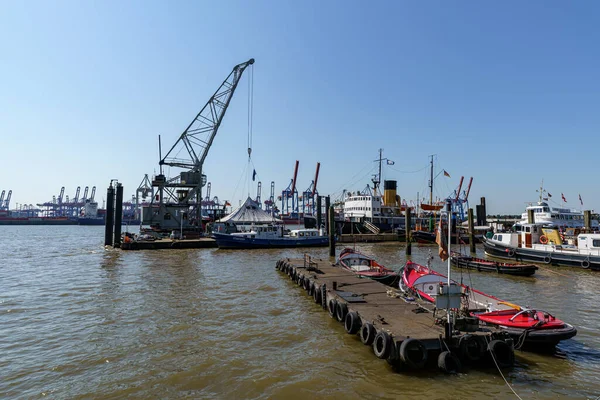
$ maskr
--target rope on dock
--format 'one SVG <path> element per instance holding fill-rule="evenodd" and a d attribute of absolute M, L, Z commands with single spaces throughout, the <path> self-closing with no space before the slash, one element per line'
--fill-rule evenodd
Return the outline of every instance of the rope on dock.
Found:
<path fill-rule="evenodd" d="M 496 358 L 494 352 L 489 347 L 490 341 L 489 343 L 488 338 L 489 337 L 485 336 L 484 337 L 488 345 L 488 350 L 490 353 L 492 357 L 492 359 L 500 374 L 502 378 L 508 387 L 519 400 L 523 400 L 522 399 L 516 392 L 512 387 L 505 377 L 500 368 L 496 360 Z"/>

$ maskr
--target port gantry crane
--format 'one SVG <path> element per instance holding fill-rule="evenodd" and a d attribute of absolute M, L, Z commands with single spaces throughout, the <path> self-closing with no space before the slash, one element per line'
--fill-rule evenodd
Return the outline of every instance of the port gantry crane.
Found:
<path fill-rule="evenodd" d="M 254 64 L 254 58 L 235 66 L 231 72 L 180 136 L 164 157 L 160 156 L 160 174 L 153 179 L 152 186 L 157 188 L 157 193 L 153 198 L 148 211 L 143 216 L 143 223 L 166 229 L 195 226 L 200 230 L 202 217 L 201 213 L 202 193 L 202 187 L 206 185 L 207 179 L 203 172 L 203 164 L 243 73 L 248 67 Z M 174 177 L 168 179 L 163 173 L 163 166 L 180 168 L 186 170 Z"/>

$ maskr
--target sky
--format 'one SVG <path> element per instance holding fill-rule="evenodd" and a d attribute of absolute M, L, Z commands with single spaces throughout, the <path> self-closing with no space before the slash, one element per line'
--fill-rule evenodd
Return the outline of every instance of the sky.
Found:
<path fill-rule="evenodd" d="M 148 174 L 150 178 L 159 171 L 158 135 L 164 151 L 172 146 L 236 64 L 255 58 L 252 75 L 245 71 L 202 168 L 211 184 L 211 196 L 236 204 L 248 195 L 256 196 L 256 183 L 250 179 L 254 169 L 263 185 L 262 199 L 268 198 L 271 181 L 275 182 L 276 196 L 290 184 L 296 160 L 300 161 L 297 188 L 306 191 L 314 178 L 317 161 L 321 163 L 317 191 L 337 199 L 344 191 L 363 190 L 376 172 L 379 148 L 394 165 L 384 165 L 382 179 L 398 180 L 398 195 L 410 202 L 428 196 L 429 160 L 434 155 L 434 197 L 445 198 L 457 189 L 461 176 L 473 180 L 469 198 L 472 209 L 485 196 L 488 214 L 515 214 L 523 212 L 527 202 L 537 201 L 542 180 L 555 205 L 600 211 L 600 188 L 594 178 L 600 153 L 600 112 L 599 2 L 526 1 L 483 2 L 475 1 L 328 1 L 177 1 L 58 1 L 1 2 L 0 18 L 0 190 L 12 190 L 11 206 L 50 201 L 64 185 L 66 194 L 73 197 L 78 186 L 97 186 L 96 200 L 104 198 L 111 179 L 119 180 L 128 199 Z M 249 83 L 253 83 L 252 160 L 247 162 Z M 182 171 L 170 167 L 164 174 L 172 176 Z"/>

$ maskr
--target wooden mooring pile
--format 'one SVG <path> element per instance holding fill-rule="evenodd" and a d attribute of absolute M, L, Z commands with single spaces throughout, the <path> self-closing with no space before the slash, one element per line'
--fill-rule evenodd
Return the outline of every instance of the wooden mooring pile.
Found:
<path fill-rule="evenodd" d="M 281 259 L 276 264 L 276 269 L 285 274 L 311 297 L 317 305 L 328 311 L 330 316 L 343 324 L 347 333 L 359 336 L 363 344 L 372 346 L 375 356 L 385 360 L 397 370 L 416 370 L 424 368 L 438 368 L 447 373 L 456 373 L 467 367 L 489 367 L 508 368 L 514 365 L 514 354 L 513 341 L 504 333 L 498 330 L 479 327 L 476 321 L 455 321 L 450 333 L 449 325 L 439 316 L 443 314 L 440 310 L 436 312 L 432 305 L 404 294 L 398 290 L 369 279 L 359 277 L 344 268 L 326 261 L 314 259 L 307 255 L 302 259 Z"/>

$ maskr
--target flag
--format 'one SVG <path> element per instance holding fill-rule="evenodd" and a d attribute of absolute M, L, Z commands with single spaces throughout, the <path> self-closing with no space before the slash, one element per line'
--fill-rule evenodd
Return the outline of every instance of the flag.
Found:
<path fill-rule="evenodd" d="M 230 205 L 232 204 L 227 201 L 225 201 L 225 206 L 232 206 Z"/>
<path fill-rule="evenodd" d="M 548 197 L 552 197 L 553 196 L 549 193 L 548 192 Z"/>
<path fill-rule="evenodd" d="M 582 206 L 583 206 L 583 202 L 580 193 L 579 195 L 579 200 Z"/>
<path fill-rule="evenodd" d="M 567 202 L 567 201 L 563 193 L 561 193 L 562 198 L 563 202 Z"/>
<path fill-rule="evenodd" d="M 252 180 L 255 181 L 256 174 L 256 170 L 254 168 L 253 173 Z"/>
<path fill-rule="evenodd" d="M 449 173 L 445 170 L 443 170 L 443 172 L 444 176 L 449 177 L 451 177 Z"/>
<path fill-rule="evenodd" d="M 387 160 L 387 165 L 394 165 L 395 163 L 395 162 L 391 160 Z"/>
<path fill-rule="evenodd" d="M 440 218 L 439 224 L 437 229 L 436 240 L 437 245 L 438 244 L 439 248 L 438 252 L 439 256 L 442 261 L 446 261 L 448 258 L 448 251 L 446 239 L 443 231 L 442 222 Z"/>
<path fill-rule="evenodd" d="M 547 201 L 550 199 L 548 198 L 543 198 L 543 200 Z"/>

